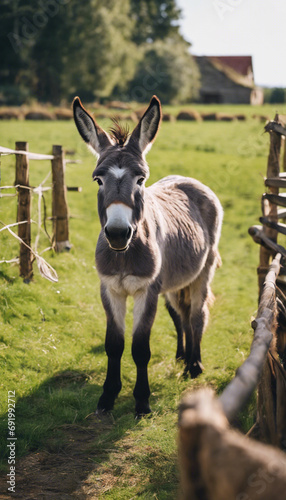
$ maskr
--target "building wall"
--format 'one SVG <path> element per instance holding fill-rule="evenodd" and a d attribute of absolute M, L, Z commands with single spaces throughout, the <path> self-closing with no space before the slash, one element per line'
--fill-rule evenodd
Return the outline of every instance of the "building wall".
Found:
<path fill-rule="evenodd" d="M 254 105 L 262 105 L 264 102 L 264 94 L 262 89 L 260 88 L 255 88 L 257 89 L 253 89 L 251 95 L 251 104 Z"/>
<path fill-rule="evenodd" d="M 215 90 L 212 88 L 201 88 L 200 93 L 200 101 L 204 103 L 211 103 L 234 104 L 253 104 L 251 101 L 252 89 L 236 86 L 229 88 L 222 88 Z"/>

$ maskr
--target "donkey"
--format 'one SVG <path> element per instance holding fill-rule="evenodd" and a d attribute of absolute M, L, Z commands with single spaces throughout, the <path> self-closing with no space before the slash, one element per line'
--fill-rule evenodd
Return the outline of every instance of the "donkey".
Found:
<path fill-rule="evenodd" d="M 145 157 L 155 138 L 162 118 L 161 105 L 157 97 L 153 96 L 146 111 L 131 134 L 116 124 L 108 135 L 82 106 L 79 97 L 74 98 L 73 106 L 75 123 L 81 136 L 98 159 L 92 178 L 98 183 L 98 212 L 102 228 L 98 240 L 96 250 L 96 265 L 101 284 L 101 296 L 107 319 L 105 348 L 108 359 L 107 375 L 97 407 L 97 411 L 110 411 L 121 388 L 120 364 L 124 346 L 126 301 L 128 294 L 134 297 L 132 355 L 138 372 L 133 394 L 136 402 L 135 411 L 137 416 L 150 413 L 149 399 L 150 393 L 147 368 L 151 356 L 149 344 L 151 329 L 155 317 L 159 293 L 164 294 L 167 306 L 178 332 L 177 358 L 184 358 L 185 372 L 195 378 L 203 371 L 199 344 L 208 319 L 208 304 L 211 297 L 210 283 L 220 259 L 218 249 L 223 213 L 219 200 L 211 190 L 197 180 L 176 175 L 166 177 L 146 188 L 145 183 L 149 175 L 149 169 Z"/>

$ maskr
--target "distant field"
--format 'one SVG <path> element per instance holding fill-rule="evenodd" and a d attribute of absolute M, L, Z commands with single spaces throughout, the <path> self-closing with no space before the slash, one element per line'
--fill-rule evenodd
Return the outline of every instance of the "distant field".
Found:
<path fill-rule="evenodd" d="M 207 105 L 201 104 L 191 104 L 187 106 L 166 106 L 165 110 L 171 112 L 175 114 L 182 109 L 195 109 L 200 112 L 222 112 L 232 114 L 245 114 L 249 119 L 254 115 L 258 115 L 269 116 L 272 120 L 276 112 L 280 114 L 286 114 L 286 104 L 265 104 L 261 106 L 240 105 L 224 104 L 225 105 L 211 104 Z"/>
<path fill-rule="evenodd" d="M 225 214 L 220 249 L 223 265 L 216 273 L 213 286 L 216 299 L 202 344 L 202 356 L 205 372 L 197 381 L 182 379 L 183 366 L 175 363 L 176 338 L 173 326 L 161 300 L 151 338 L 152 357 L 149 365 L 152 417 L 136 422 L 133 415 L 134 403 L 132 395 L 135 378 L 135 367 L 131 355 L 132 300 L 128 304 L 126 343 L 122 366 L 123 387 L 115 406 L 112 424 L 100 427 L 91 444 L 94 468 L 88 480 L 89 487 L 99 498 L 114 499 L 141 498 L 174 499 L 178 486 L 176 454 L 176 438 L 177 406 L 183 392 L 207 385 L 220 392 L 234 375 L 236 369 L 247 357 L 252 337 L 250 322 L 257 308 L 257 279 L 258 249 L 248 235 L 248 227 L 258 221 L 268 150 L 268 136 L 263 133 L 263 124 L 250 116 L 259 113 L 273 117 L 277 107 L 269 106 L 258 108 L 243 106 L 196 106 L 199 111 L 211 110 L 247 114 L 246 122 L 185 122 L 163 123 L 156 141 L 148 157 L 151 183 L 166 175 L 175 173 L 194 177 L 209 185 L 221 199 Z M 19 277 L 17 265 L 0 264 L 0 334 L 1 404 L 0 429 L 2 457 L 6 451 L 7 409 L 7 390 L 15 390 L 17 399 L 16 414 L 17 456 L 41 450 L 51 453 L 60 452 L 65 444 L 66 425 L 86 426 L 85 417 L 95 410 L 105 376 L 106 358 L 104 351 L 105 319 L 99 295 L 99 282 L 94 265 L 94 251 L 99 230 L 96 201 L 97 186 L 90 180 L 95 161 L 80 140 L 73 122 L 52 122 L 0 121 L 0 145 L 13 148 L 16 140 L 28 140 L 30 151 L 50 154 L 52 144 L 62 144 L 66 150 L 75 149 L 75 158 L 82 159 L 82 164 L 66 166 L 66 185 L 83 187 L 82 193 L 67 193 L 70 212 L 70 241 L 74 245 L 70 253 L 55 255 L 50 252 L 43 254 L 58 272 L 59 284 L 53 284 L 41 278 L 36 268 L 33 282 L 26 286 Z M 18 244 L 5 230 L 0 235 L 0 260 L 17 256 Z M 16 221 L 16 198 L 1 198 L 0 203 L 0 221 L 6 224 Z M 30 183 L 36 187 L 50 171 L 50 162 L 30 161 Z M 1 186 L 14 183 L 14 156 L 1 158 Z M 254 400 L 239 418 L 245 431 L 253 424 Z M 31 217 L 37 221 L 37 200 L 34 196 Z M 40 242 L 41 251 L 50 244 L 43 233 Z M 183 107 L 165 107 L 165 112 L 177 113 Z M 46 202 L 50 216 L 51 198 L 47 193 Z M 110 123 L 105 119 L 101 124 L 108 127 Z M 49 220 L 47 229 L 51 234 L 51 224 Z M 36 225 L 33 229 L 33 242 L 36 234 Z M 278 112 L 286 113 L 285 107 Z"/>
<path fill-rule="evenodd" d="M 235 116 L 238 115 L 244 115 L 248 119 L 256 117 L 256 119 L 265 118 L 272 119 L 277 111 L 281 114 L 286 114 L 286 104 L 266 104 L 262 106 L 238 105 L 224 104 L 226 105 L 216 104 L 209 105 L 201 104 L 191 103 L 186 105 L 163 106 L 164 113 L 168 113 L 176 117 L 180 111 L 184 110 L 188 111 L 193 110 L 200 114 L 221 113 Z M 57 108 L 49 104 L 32 103 L 31 105 L 23 105 L 19 107 L 14 107 L 0 106 L 0 122 L 7 114 L 14 122 L 16 119 L 23 120 L 31 120 L 32 116 L 36 114 L 42 113 L 47 120 L 55 119 L 62 120 L 69 120 L 72 116 L 71 105 Z M 132 102 L 129 104 L 119 102 L 119 107 L 116 107 L 116 102 L 113 101 L 104 105 L 100 105 L 96 103 L 84 103 L 85 107 L 101 117 L 108 116 L 116 116 L 134 118 L 134 112 L 145 109 L 148 103 L 143 104 Z M 115 107 L 111 107 L 114 102 Z"/>

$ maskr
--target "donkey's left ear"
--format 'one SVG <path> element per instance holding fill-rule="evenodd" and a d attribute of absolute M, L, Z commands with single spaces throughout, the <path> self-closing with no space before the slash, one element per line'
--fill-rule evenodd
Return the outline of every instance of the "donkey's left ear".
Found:
<path fill-rule="evenodd" d="M 139 147 L 140 152 L 146 154 L 150 149 L 155 138 L 162 119 L 162 113 L 160 100 L 154 95 L 151 100 L 149 106 L 140 120 L 138 124 L 133 131 L 130 137 L 129 144 L 136 143 L 136 146 Z"/>
<path fill-rule="evenodd" d="M 93 118 L 86 110 L 83 106 L 78 96 L 74 98 L 73 104 L 74 120 L 78 130 L 80 134 L 83 139 L 94 153 L 100 155 L 103 150 L 112 145 L 111 140 L 108 135 L 96 122 Z"/>

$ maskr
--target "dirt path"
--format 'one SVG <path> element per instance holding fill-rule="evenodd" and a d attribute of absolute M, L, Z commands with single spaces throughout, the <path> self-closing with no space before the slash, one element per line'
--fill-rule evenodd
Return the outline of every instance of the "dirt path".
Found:
<path fill-rule="evenodd" d="M 39 500 L 94 499 L 98 498 L 99 492 L 104 490 L 104 477 L 99 481 L 89 479 L 99 468 L 98 459 L 104 457 L 104 450 L 102 454 L 94 445 L 95 438 L 112 428 L 113 422 L 111 417 L 106 416 L 99 421 L 99 417 L 93 415 L 87 418 L 88 426 L 70 425 L 62 427 L 64 444 L 59 453 L 51 453 L 44 451 L 32 453 L 17 461 L 16 468 L 16 493 L 9 495 L 6 475 L 2 474 L 0 478 L 0 500 L 15 498 L 29 500 Z"/>

